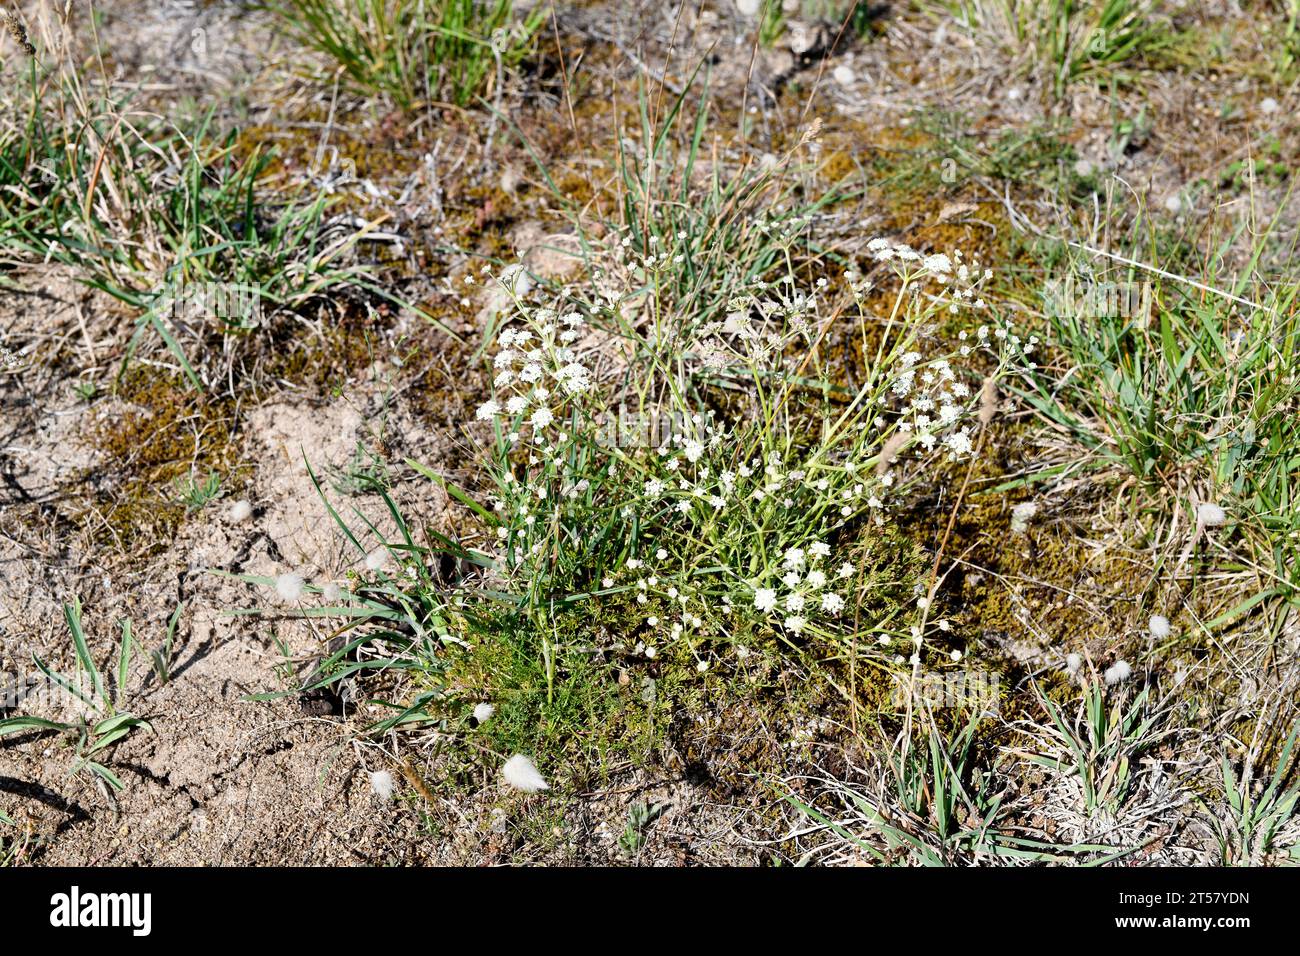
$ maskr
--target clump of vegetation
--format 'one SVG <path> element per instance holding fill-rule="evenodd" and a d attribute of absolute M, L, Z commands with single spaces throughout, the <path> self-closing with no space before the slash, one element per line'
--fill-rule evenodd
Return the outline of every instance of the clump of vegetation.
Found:
<path fill-rule="evenodd" d="M 400 301 L 374 284 L 369 267 L 348 259 L 360 235 L 356 230 L 333 236 L 325 229 L 327 211 L 338 198 L 303 184 L 288 192 L 269 194 L 259 186 L 272 157 L 258 150 L 245 151 L 237 129 L 217 131 L 212 110 L 175 122 L 134 104 L 131 96 L 118 93 L 106 80 L 84 77 L 63 54 L 52 71 L 27 76 L 27 99 L 0 116 L 0 268 L 55 262 L 71 267 L 79 280 L 123 302 L 137 317 L 127 356 L 132 358 L 146 333 L 156 335 L 194 387 L 209 388 L 223 376 L 210 358 L 228 344 L 263 333 L 279 313 L 292 314 L 347 288 L 396 303 Z"/>
<path fill-rule="evenodd" d="M 1091 454 L 1075 467 L 1116 468 L 1131 476 L 1135 493 L 1165 515 L 1181 507 L 1195 525 L 1201 501 L 1222 506 L 1256 543 L 1260 557 L 1272 567 L 1271 590 L 1293 600 L 1300 595 L 1300 565 L 1296 563 L 1295 449 L 1300 438 L 1300 383 L 1295 374 L 1300 336 L 1296 307 L 1298 284 L 1285 278 L 1270 280 L 1256 277 L 1256 267 L 1272 240 L 1266 229 L 1255 240 L 1249 267 L 1232 278 L 1223 271 L 1221 253 L 1210 256 L 1199 276 L 1175 273 L 1178 260 L 1141 262 L 1133 255 L 1097 255 L 1072 248 L 1043 294 L 1053 337 L 1074 369 L 1064 386 L 1056 379 L 1056 368 L 1039 370 L 1025 399 L 1049 421 L 1069 431 Z M 1224 249 L 1239 237 L 1225 238 Z"/>
<path fill-rule="evenodd" d="M 80 601 L 64 606 L 64 617 L 74 644 L 77 668 L 71 675 L 55 671 L 37 656 L 33 661 L 52 686 L 66 696 L 66 703 L 83 710 L 74 723 L 35 715 L 21 715 L 0 720 L 0 737 L 21 733 L 55 731 L 67 734 L 75 753 L 71 776 L 87 770 L 112 791 L 121 791 L 123 782 L 104 761 L 103 754 L 111 753 L 113 746 L 139 729 L 151 730 L 150 722 L 123 709 L 134 646 L 129 619 L 122 621 L 111 694 L 105 690 L 108 683 L 93 658 L 82 627 Z M 57 700 L 40 702 L 54 704 Z"/>
<path fill-rule="evenodd" d="M 988 395 L 1009 366 L 1024 362 L 1035 346 L 999 323 L 979 291 L 992 272 L 958 253 L 923 253 L 883 237 L 868 244 L 868 259 L 837 277 L 838 294 L 806 257 L 813 236 L 808 217 L 781 211 L 781 188 L 770 170 L 757 170 L 697 194 L 689 182 L 699 126 L 679 175 L 664 175 L 663 164 L 625 158 L 623 219 L 587 245 L 590 280 L 557 288 L 518 268 L 464 276 L 465 284 L 494 283 L 507 297 L 500 318 L 489 330 L 492 397 L 476 410 L 477 480 L 465 490 L 443 482 L 474 520 L 450 554 L 481 569 L 462 584 L 429 586 L 431 556 L 451 543 L 417 546 L 394 511 L 402 539 L 343 525 L 360 558 L 386 553 L 406 570 L 391 577 L 368 558 L 350 592 L 369 606 L 379 592 L 421 640 L 404 637 L 396 649 L 408 669 L 437 672 L 456 647 L 507 647 L 544 677 L 543 725 L 573 692 L 575 640 L 602 658 L 624 663 L 657 661 L 698 674 L 730 665 L 750 642 L 813 643 L 856 670 L 890 673 L 953 665 L 963 652 L 949 640 L 948 622 L 927 616 L 934 585 L 917 566 L 901 581 L 877 573 L 895 564 L 885 529 L 906 493 L 942 462 L 970 460 L 992 411 Z M 861 379 L 838 382 L 825 345 L 835 325 L 847 323 L 866 360 Z M 951 350 L 935 350 L 927 332 L 937 321 L 964 326 Z M 509 682 L 515 666 L 497 669 L 491 695 L 511 698 L 526 689 Z M 868 306 L 868 292 L 888 289 L 883 315 Z M 617 628 L 600 626 L 609 608 L 622 608 Z M 644 138 L 662 153 L 666 134 Z"/>
<path fill-rule="evenodd" d="M 1055 97 L 1060 98 L 1071 84 L 1082 79 L 1129 80 L 1124 67 L 1154 56 L 1174 42 L 1174 29 L 1153 0 L 1053 0 L 1041 3 L 1027 3 L 1016 0 L 958 0 L 945 4 L 968 31 L 984 31 L 998 39 L 1009 53 L 1018 57 L 1025 71 L 1039 78 Z"/>
<path fill-rule="evenodd" d="M 400 109 L 413 110 L 447 100 L 462 108 L 504 82 L 506 69 L 514 68 L 528 53 L 545 11 L 543 5 L 535 5 L 523 20 L 515 19 L 512 0 L 291 0 L 277 7 L 289 28 L 305 44 L 332 58 L 359 88 L 388 96 Z"/>

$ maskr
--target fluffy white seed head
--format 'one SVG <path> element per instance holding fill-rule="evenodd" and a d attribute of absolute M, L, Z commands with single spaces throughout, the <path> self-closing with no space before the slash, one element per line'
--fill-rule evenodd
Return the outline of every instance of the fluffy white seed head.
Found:
<path fill-rule="evenodd" d="M 752 17 L 757 15 L 762 5 L 762 0 L 735 0 L 735 6 L 740 14 L 747 17 Z"/>
<path fill-rule="evenodd" d="M 492 717 L 495 712 L 495 708 L 491 703 L 485 702 L 481 702 L 474 707 L 473 716 L 477 723 L 482 724 Z"/>
<path fill-rule="evenodd" d="M 1227 519 L 1226 512 L 1220 505 L 1207 502 L 1199 505 L 1197 512 L 1198 523 L 1205 527 L 1214 527 L 1223 525 Z"/>
<path fill-rule="evenodd" d="M 1125 661 L 1119 660 L 1104 672 L 1104 680 L 1107 685 L 1113 685 L 1126 680 L 1131 676 L 1132 671 L 1131 666 Z"/>
<path fill-rule="evenodd" d="M 364 563 L 367 570 L 375 573 L 384 567 L 387 560 L 388 553 L 386 548 L 381 547 L 374 550 L 367 555 Z"/>
<path fill-rule="evenodd" d="M 1014 533 L 1021 534 L 1026 532 L 1029 524 L 1039 510 L 1037 503 L 1030 501 L 1016 504 L 1011 511 L 1011 529 Z"/>
<path fill-rule="evenodd" d="M 343 594 L 341 586 L 336 582 L 330 582 L 323 588 L 323 597 L 327 603 L 335 604 L 342 600 Z"/>
<path fill-rule="evenodd" d="M 1149 621 L 1149 629 L 1152 636 L 1158 639 L 1162 639 L 1168 637 L 1171 632 L 1171 628 L 1169 620 L 1165 617 L 1161 615 L 1152 615 Z"/>
<path fill-rule="evenodd" d="M 371 790 L 380 799 L 386 801 L 391 800 L 396 788 L 395 780 L 392 774 L 386 770 L 372 771 L 369 777 Z"/>
<path fill-rule="evenodd" d="M 549 785 L 540 773 L 531 759 L 525 755 L 516 754 L 508 759 L 502 768 L 502 774 L 507 784 L 516 789 L 528 793 L 535 793 L 549 789 Z"/>
<path fill-rule="evenodd" d="M 241 499 L 230 506 L 229 513 L 229 517 L 232 522 L 239 523 L 248 519 L 252 514 L 252 507 L 249 501 Z"/>
<path fill-rule="evenodd" d="M 1077 674 L 1081 667 L 1083 662 L 1081 655 L 1077 653 L 1071 653 L 1066 656 L 1066 669 L 1071 674 Z"/>
<path fill-rule="evenodd" d="M 301 597 L 305 583 L 303 577 L 293 572 L 287 572 L 278 576 L 275 583 L 276 592 L 281 599 L 287 602 L 297 602 Z"/>

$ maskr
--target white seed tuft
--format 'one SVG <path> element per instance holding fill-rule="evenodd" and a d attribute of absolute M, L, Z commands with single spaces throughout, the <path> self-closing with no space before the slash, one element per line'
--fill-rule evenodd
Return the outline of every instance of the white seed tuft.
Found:
<path fill-rule="evenodd" d="M 1107 685 L 1113 685 L 1126 680 L 1131 676 L 1132 672 L 1131 666 L 1125 661 L 1119 660 L 1104 672 L 1104 680 Z"/>
<path fill-rule="evenodd" d="M 1223 525 L 1227 519 L 1226 512 L 1220 505 L 1208 502 L 1200 504 L 1197 510 L 1198 523 L 1205 527 L 1214 527 Z"/>
<path fill-rule="evenodd" d="M 1169 620 L 1165 617 L 1161 615 L 1152 615 L 1149 621 L 1149 629 L 1152 636 L 1158 639 L 1162 639 L 1168 637 L 1171 632 L 1171 626 Z"/>
<path fill-rule="evenodd" d="M 527 756 L 516 754 L 508 759 L 502 769 L 502 774 L 506 782 L 513 788 L 528 793 L 535 793 L 549 789 L 549 785 L 540 773 L 531 759 Z"/>
<path fill-rule="evenodd" d="M 293 572 L 287 572 L 278 576 L 275 583 L 276 592 L 283 601 L 290 602 L 297 602 L 301 597 L 305 583 L 303 577 Z"/>
<path fill-rule="evenodd" d="M 1029 501 L 1016 504 L 1011 511 L 1011 529 L 1013 533 L 1022 534 L 1026 533 L 1029 524 L 1038 511 L 1039 507 L 1036 502 Z"/>
<path fill-rule="evenodd" d="M 473 716 L 478 724 L 483 724 L 495 714 L 495 708 L 491 703 L 485 702 L 481 702 L 474 707 Z"/>
<path fill-rule="evenodd" d="M 1081 667 L 1083 662 L 1081 655 L 1077 653 L 1071 653 L 1066 656 L 1066 670 L 1072 675 L 1077 674 Z"/>
<path fill-rule="evenodd" d="M 229 512 L 229 517 L 232 522 L 240 523 L 248 519 L 252 514 L 252 505 L 246 500 L 239 500 L 231 505 Z"/>
<path fill-rule="evenodd" d="M 379 798 L 386 801 L 391 800 L 396 788 L 396 783 L 392 774 L 386 770 L 372 771 L 369 777 L 371 790 Z"/>

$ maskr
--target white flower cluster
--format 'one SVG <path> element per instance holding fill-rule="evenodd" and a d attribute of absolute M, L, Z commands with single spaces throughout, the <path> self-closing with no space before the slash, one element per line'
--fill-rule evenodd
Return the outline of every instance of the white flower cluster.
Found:
<path fill-rule="evenodd" d="M 693 349 L 710 369 L 719 370 L 732 364 L 753 365 L 770 365 L 772 359 L 780 359 L 791 345 L 800 340 L 809 342 L 819 334 L 824 322 L 819 313 L 820 298 L 817 291 L 803 292 L 786 282 L 764 288 L 761 295 L 750 293 L 731 297 L 724 320 L 706 323 L 699 328 L 693 343 Z M 818 279 L 819 288 L 824 288 L 829 280 Z"/>
<path fill-rule="evenodd" d="M 994 275 L 991 269 L 981 268 L 978 261 L 968 265 L 959 249 L 950 256 L 945 253 L 922 254 L 906 244 L 878 237 L 868 243 L 867 250 L 875 261 L 893 263 L 899 274 L 909 281 L 930 280 L 948 288 L 947 311 L 956 314 L 963 305 L 982 310 L 987 304 L 978 294 L 979 288 Z"/>
<path fill-rule="evenodd" d="M 552 406 L 569 398 L 583 395 L 592 389 L 592 374 L 588 367 L 581 362 L 572 345 L 579 337 L 584 321 L 579 312 L 571 311 L 560 317 L 554 310 L 540 309 L 526 317 L 523 328 L 504 328 L 498 336 L 499 350 L 494 358 L 494 388 L 512 393 L 503 401 L 494 398 L 479 406 L 476 417 L 480 420 L 495 420 L 504 413 L 515 430 L 525 419 L 536 431 L 543 431 L 558 420 Z M 519 441 L 517 431 L 512 431 L 512 443 Z"/>
<path fill-rule="evenodd" d="M 761 583 L 774 585 L 753 588 L 753 606 L 758 612 L 774 616 L 785 630 L 794 634 L 802 633 L 809 624 L 809 616 L 819 614 L 831 618 L 838 617 L 847 604 L 841 592 L 855 573 L 854 567 L 847 562 L 832 570 L 829 566 L 831 549 L 824 541 L 814 541 L 806 548 L 795 547 L 787 549 L 782 557 L 780 577 L 776 580 Z"/>
<path fill-rule="evenodd" d="M 955 427 L 968 411 L 962 405 L 970 398 L 971 390 L 964 382 L 960 381 L 947 359 L 938 359 L 922 365 L 920 353 L 908 352 L 902 356 L 901 367 L 890 382 L 890 391 L 896 400 L 907 400 L 896 423 L 899 431 L 913 438 L 927 452 L 932 451 L 941 441 L 952 459 L 963 457 L 972 450 L 969 426 Z M 878 428 L 886 427 L 885 418 L 877 418 L 875 423 Z"/>

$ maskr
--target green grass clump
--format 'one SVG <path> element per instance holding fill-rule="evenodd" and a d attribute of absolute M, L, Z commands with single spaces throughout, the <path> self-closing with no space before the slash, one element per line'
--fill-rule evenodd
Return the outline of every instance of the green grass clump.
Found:
<path fill-rule="evenodd" d="M 1047 296 L 1052 339 L 1064 352 L 1073 371 L 1063 384 L 1053 380 L 1054 369 L 1040 369 L 1025 397 L 1042 415 L 1077 438 L 1092 453 L 1081 466 L 1118 468 L 1132 477 L 1145 505 L 1165 515 L 1196 500 L 1222 503 L 1273 570 L 1270 590 L 1294 598 L 1300 594 L 1300 568 L 1297 564 L 1296 476 L 1300 435 L 1300 384 L 1295 371 L 1300 358 L 1300 316 L 1296 311 L 1298 286 L 1291 280 L 1261 278 L 1257 267 L 1269 248 L 1269 229 L 1256 238 L 1247 268 L 1230 273 L 1222 263 L 1242 232 L 1233 232 L 1207 258 L 1199 275 L 1176 273 L 1180 259 L 1139 261 L 1139 249 L 1124 257 L 1091 256 L 1072 249 L 1064 261 L 1064 276 Z"/>
<path fill-rule="evenodd" d="M 384 94 L 406 111 L 446 100 L 462 108 L 504 81 L 504 69 L 517 65 L 530 50 L 533 36 L 542 22 L 545 7 L 538 5 L 520 22 L 513 17 L 513 0 L 289 0 L 276 8 L 300 41 L 334 59 L 354 84 L 364 90 Z"/>
<path fill-rule="evenodd" d="M 111 685 L 94 661 L 82 627 L 80 601 L 64 606 L 64 617 L 74 644 L 77 668 L 71 675 L 54 671 L 37 656 L 33 655 L 34 662 L 44 676 L 83 711 L 76 722 L 64 722 L 34 715 L 23 715 L 0 720 L 0 737 L 27 732 L 63 732 L 72 740 L 75 753 L 71 774 L 87 771 L 114 791 L 122 790 L 124 784 L 114 771 L 103 761 L 115 745 L 139 729 L 151 730 L 150 722 L 123 709 L 127 693 L 126 686 L 135 645 L 129 620 L 122 620 L 116 667 Z M 105 689 L 112 686 L 112 694 Z"/>
<path fill-rule="evenodd" d="M 1128 82 L 1131 78 L 1129 68 L 1173 46 L 1177 35 L 1169 19 L 1161 15 L 1154 0 L 1050 0 L 1043 2 L 1020 0 L 950 0 L 941 5 L 945 14 L 955 16 L 968 31 L 989 33 L 1014 56 L 1024 56 L 1024 71 L 1040 79 L 1055 98 L 1061 99 L 1070 85 L 1083 80 Z"/>
<path fill-rule="evenodd" d="M 160 337 L 192 385 L 205 388 L 216 377 L 208 362 L 214 344 L 252 336 L 279 312 L 294 312 L 329 293 L 349 286 L 394 302 L 393 297 L 374 284 L 365 265 L 343 264 L 358 238 L 355 233 L 327 237 L 324 215 L 334 200 L 324 192 L 268 196 L 257 185 L 272 158 L 257 151 L 245 156 L 235 130 L 222 134 L 213 129 L 211 112 L 179 125 L 133 106 L 129 99 L 97 93 L 75 73 L 57 72 L 40 79 L 32 72 L 25 114 L 0 123 L 0 268 L 54 262 L 70 266 L 79 280 L 120 300 L 138 315 L 127 355 L 130 359 L 146 332 Z"/>

